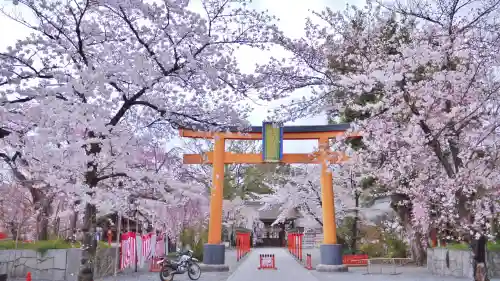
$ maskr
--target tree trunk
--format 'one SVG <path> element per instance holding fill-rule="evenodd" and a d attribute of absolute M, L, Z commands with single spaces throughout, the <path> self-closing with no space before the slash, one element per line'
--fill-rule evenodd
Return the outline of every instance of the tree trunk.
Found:
<path fill-rule="evenodd" d="M 84 235 L 82 246 L 83 250 L 81 263 L 82 263 L 81 269 L 78 276 L 78 281 L 93 281 L 93 275 L 94 263 L 96 259 L 97 244 L 97 240 L 95 238 L 96 214 L 96 206 L 92 204 L 86 203 L 85 210 L 84 221 L 82 230 Z"/>
<path fill-rule="evenodd" d="M 48 240 L 49 238 L 49 233 L 48 229 L 49 223 L 49 218 L 51 210 L 50 209 L 50 204 L 51 202 L 45 197 L 40 201 L 41 205 L 40 208 L 40 212 L 37 218 L 38 222 L 39 222 L 38 235 L 38 240 Z"/>
<path fill-rule="evenodd" d="M 77 210 L 78 206 L 81 202 L 80 200 L 77 200 L 73 202 L 73 214 L 71 217 L 70 223 L 71 235 L 75 235 L 77 231 L 77 225 L 79 217 L 79 211 Z"/>
<path fill-rule="evenodd" d="M 419 232 L 415 232 L 410 240 L 410 248 L 413 260 L 417 266 L 421 266 L 425 265 L 427 257 L 425 248 L 424 247 L 422 243 L 422 234 Z"/>
<path fill-rule="evenodd" d="M 79 213 L 78 211 L 74 211 L 72 217 L 71 215 L 70 227 L 72 234 L 75 234 L 77 230 L 77 223 L 78 221 Z"/>
<path fill-rule="evenodd" d="M 22 182 L 25 182 L 24 186 L 28 189 L 31 195 L 33 204 L 35 207 L 35 209 L 38 209 L 40 213 L 37 217 L 38 224 L 36 225 L 37 229 L 37 236 L 38 240 L 48 240 L 48 218 L 50 217 L 51 211 L 50 205 L 51 201 L 43 190 L 39 188 L 35 188 L 32 182 L 29 182 L 27 177 L 14 165 L 10 165 L 12 172 L 17 179 Z M 48 184 L 45 188 L 49 188 Z"/>
<path fill-rule="evenodd" d="M 8 223 L 9 225 L 10 230 L 12 237 L 12 239 L 16 239 L 17 236 L 18 238 L 18 224 L 12 221 Z"/>
<path fill-rule="evenodd" d="M 78 275 L 78 281 L 93 281 L 94 277 L 94 263 L 96 259 L 97 245 L 98 242 L 95 235 L 97 223 L 97 209 L 95 205 L 86 202 L 85 208 L 84 221 L 82 231 L 84 236 L 82 245 L 83 251 L 81 261 L 81 269 Z M 88 169 L 85 173 L 85 182 L 91 190 L 97 187 L 100 180 L 98 174 L 98 162 L 91 161 L 86 164 Z M 101 153 L 101 144 L 94 142 L 85 147 L 87 156 L 95 157 Z M 105 137 L 101 135 L 98 136 L 95 132 L 89 131 L 86 136 L 90 139 L 99 138 L 104 139 Z M 87 193 L 90 197 L 94 197 L 94 192 L 92 191 Z M 75 205 L 81 204 L 80 200 L 76 200 Z"/>
<path fill-rule="evenodd" d="M 360 194 L 356 193 L 355 198 L 355 205 L 356 211 L 355 209 L 355 214 L 351 228 L 351 233 L 352 237 L 350 242 L 350 248 L 353 252 L 353 255 L 356 251 L 358 234 L 358 230 L 357 227 L 359 219 L 359 209 L 358 211 L 359 205 L 359 200 Z"/>
<path fill-rule="evenodd" d="M 41 213 L 38 217 L 39 225 L 38 240 L 47 240 L 49 239 L 48 224 L 48 218 L 46 215 L 42 214 Z"/>
<path fill-rule="evenodd" d="M 47 240 L 49 235 L 48 234 L 48 218 L 50 217 L 51 211 L 50 205 L 51 203 L 51 199 L 49 199 L 43 189 L 37 188 L 34 187 L 34 183 L 27 178 L 25 174 L 24 175 L 16 164 L 16 157 L 17 159 L 21 158 L 21 154 L 17 151 L 16 154 L 12 159 L 6 160 L 8 165 L 9 165 L 14 176 L 18 180 L 24 183 L 23 186 L 27 188 L 31 195 L 33 204 L 40 213 L 37 217 L 37 221 L 40 222 L 36 225 L 37 231 L 37 236 L 38 240 Z M 27 161 L 20 159 L 23 166 L 27 165 Z M 44 187 L 47 188 L 51 186 L 47 185 Z"/>
<path fill-rule="evenodd" d="M 54 236 L 56 236 L 58 240 L 60 237 L 60 221 L 61 221 L 60 217 L 57 217 L 54 222 L 54 227 L 53 225 L 54 232 Z"/>
<path fill-rule="evenodd" d="M 475 239 L 472 241 L 471 246 L 473 253 L 473 264 L 472 262 L 473 270 L 473 281 L 490 281 L 487 273 L 486 254 L 486 248 L 487 240 L 485 235 L 481 235 L 477 240 Z"/>

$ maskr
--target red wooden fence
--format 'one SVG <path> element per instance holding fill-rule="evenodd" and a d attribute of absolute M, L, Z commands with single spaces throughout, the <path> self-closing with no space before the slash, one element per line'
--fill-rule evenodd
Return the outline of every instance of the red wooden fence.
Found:
<path fill-rule="evenodd" d="M 304 234 L 300 233 L 289 233 L 288 236 L 288 249 L 291 254 L 301 261 L 302 261 L 302 256 L 303 238 Z"/>
<path fill-rule="evenodd" d="M 250 233 L 245 233 L 237 232 L 236 235 L 236 243 L 237 255 L 237 259 L 238 261 L 246 255 L 250 250 Z"/>
<path fill-rule="evenodd" d="M 368 255 L 364 254 L 360 254 L 356 255 L 344 255 L 342 261 L 343 259 L 343 264 L 349 266 L 366 266 L 368 263 Z"/>

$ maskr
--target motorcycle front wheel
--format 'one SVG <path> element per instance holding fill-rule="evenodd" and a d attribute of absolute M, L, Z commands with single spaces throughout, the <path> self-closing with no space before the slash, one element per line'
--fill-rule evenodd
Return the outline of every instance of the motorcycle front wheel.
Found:
<path fill-rule="evenodd" d="M 198 280 L 201 276 L 201 269 L 199 265 L 195 263 L 193 263 L 189 266 L 188 271 L 188 277 L 192 280 Z"/>
<path fill-rule="evenodd" d="M 162 267 L 161 271 L 159 272 L 160 280 L 163 281 L 173 281 L 174 275 L 172 269 L 167 267 Z"/>

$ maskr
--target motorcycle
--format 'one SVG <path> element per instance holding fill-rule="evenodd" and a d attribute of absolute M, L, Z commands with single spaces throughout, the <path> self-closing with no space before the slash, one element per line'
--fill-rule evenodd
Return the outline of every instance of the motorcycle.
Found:
<path fill-rule="evenodd" d="M 179 258 L 177 261 L 171 260 L 166 257 L 157 261 L 157 264 L 161 265 L 161 269 L 159 274 L 161 281 L 172 281 L 175 275 L 179 274 L 183 274 L 187 272 L 188 276 L 191 280 L 198 280 L 201 276 L 201 267 L 196 263 L 200 261 L 193 257 L 193 250 L 188 250 L 183 252 L 179 251 L 176 253 Z"/>

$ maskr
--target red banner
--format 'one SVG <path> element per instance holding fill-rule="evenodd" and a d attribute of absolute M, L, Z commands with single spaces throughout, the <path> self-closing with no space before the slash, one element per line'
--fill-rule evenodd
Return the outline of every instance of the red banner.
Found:
<path fill-rule="evenodd" d="M 136 256 L 136 236 L 135 232 L 126 232 L 128 233 L 123 233 L 121 236 L 121 257 L 120 268 L 122 269 L 135 265 L 137 259 Z"/>

